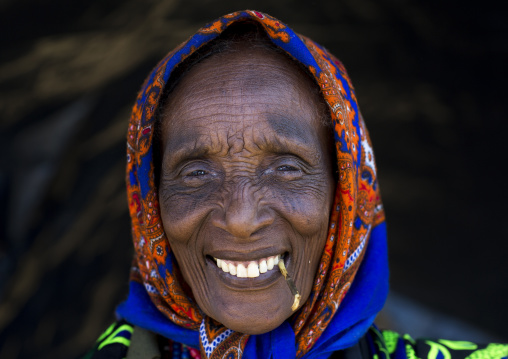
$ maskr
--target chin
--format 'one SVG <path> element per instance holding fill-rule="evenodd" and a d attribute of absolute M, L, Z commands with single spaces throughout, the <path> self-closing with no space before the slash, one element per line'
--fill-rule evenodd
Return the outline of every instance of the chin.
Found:
<path fill-rule="evenodd" d="M 291 309 L 288 313 L 277 313 L 271 316 L 261 316 L 254 312 L 250 312 L 255 315 L 247 315 L 242 319 L 223 314 L 220 319 L 216 319 L 228 328 L 234 330 L 234 331 L 251 335 L 263 334 L 272 331 L 283 323 L 291 314 Z"/>
<path fill-rule="evenodd" d="M 277 285 L 266 291 L 248 291 L 233 293 L 223 293 L 227 295 L 215 295 L 212 301 L 201 307 L 204 309 L 205 313 L 228 328 L 241 333 L 250 334 L 261 334 L 266 333 L 278 327 L 288 318 L 292 315 L 291 305 L 293 301 L 293 297 L 283 281 L 280 282 L 285 286 L 281 288 Z"/>

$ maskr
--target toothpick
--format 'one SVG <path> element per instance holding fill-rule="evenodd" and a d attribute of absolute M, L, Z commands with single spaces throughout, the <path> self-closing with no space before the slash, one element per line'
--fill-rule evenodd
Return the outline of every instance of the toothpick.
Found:
<path fill-rule="evenodd" d="M 294 294 L 294 301 L 292 307 L 291 306 L 292 311 L 294 311 L 298 308 L 301 297 L 301 296 L 298 291 L 295 284 L 292 279 L 289 275 L 284 265 L 283 259 L 279 259 L 278 266 L 288 285 L 292 294 L 293 296 Z"/>

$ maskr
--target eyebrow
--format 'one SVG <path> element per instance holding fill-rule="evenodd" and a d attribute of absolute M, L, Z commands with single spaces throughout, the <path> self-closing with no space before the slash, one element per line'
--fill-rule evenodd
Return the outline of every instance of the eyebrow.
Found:
<path fill-rule="evenodd" d="M 291 120 L 284 116 L 273 114 L 267 116 L 267 120 L 274 132 L 284 138 L 287 139 L 295 140 L 304 144 L 308 144 L 312 142 L 309 131 L 303 131 L 302 128 L 295 125 L 296 120 Z"/>
<path fill-rule="evenodd" d="M 210 146 L 202 144 L 200 146 L 199 141 L 202 136 L 194 134 L 187 132 L 182 132 L 180 135 L 175 137 L 174 140 L 169 143 L 163 151 L 170 155 L 170 163 L 174 166 L 178 166 L 182 161 L 193 159 L 202 158 L 208 155 L 212 152 Z"/>
<path fill-rule="evenodd" d="M 305 129 L 300 126 L 295 125 L 295 121 L 283 116 L 275 114 L 270 114 L 266 119 L 268 123 L 273 131 L 274 137 L 261 134 L 261 141 L 254 143 L 261 149 L 265 149 L 274 154 L 295 154 L 303 159 L 316 156 L 316 149 L 313 145 L 312 131 L 305 131 Z M 170 160 L 172 166 L 176 166 L 185 161 L 207 157 L 215 153 L 221 152 L 223 148 L 216 149 L 211 146 L 209 141 L 202 141 L 207 138 L 207 135 L 197 134 L 193 130 L 182 132 L 171 141 L 164 151 L 171 155 Z"/>

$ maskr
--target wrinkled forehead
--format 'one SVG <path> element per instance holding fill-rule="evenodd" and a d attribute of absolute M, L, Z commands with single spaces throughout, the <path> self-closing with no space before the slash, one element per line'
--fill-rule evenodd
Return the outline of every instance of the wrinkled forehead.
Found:
<path fill-rule="evenodd" d="M 236 112 L 247 116 L 262 108 L 273 113 L 267 112 L 267 118 L 279 119 L 294 112 L 303 111 L 309 121 L 327 122 L 327 112 L 325 103 L 314 80 L 299 66 L 295 62 L 284 55 L 262 47 L 251 47 L 247 44 L 237 44 L 234 48 L 225 53 L 215 54 L 196 64 L 186 71 L 166 100 L 163 112 L 164 131 L 179 117 L 185 118 L 194 115 L 197 111 L 202 112 L 203 120 L 209 119 L 209 113 L 215 114 Z M 206 102 L 206 112 L 203 107 Z"/>
<path fill-rule="evenodd" d="M 215 55 L 193 66 L 184 76 L 169 97 L 163 113 L 163 140 L 169 136 L 179 142 L 179 137 L 185 132 L 195 133 L 212 131 L 216 128 L 227 128 L 230 136 L 240 136 L 254 129 L 274 133 L 287 137 L 296 137 L 303 142 L 319 142 L 322 122 L 326 122 L 326 106 L 316 86 L 306 73 L 284 55 L 259 47 L 254 48 L 241 44 L 232 51 Z"/>
<path fill-rule="evenodd" d="M 158 114 L 155 126 L 154 151 L 155 176 L 158 180 L 164 154 L 173 153 L 168 157 L 177 160 L 177 151 L 189 155 L 218 154 L 239 149 L 258 149 L 259 145 L 264 151 L 308 153 L 310 157 L 327 152 L 331 159 L 336 156 L 330 112 L 314 76 L 305 65 L 274 44 L 264 31 L 255 38 L 238 38 L 236 33 L 224 42 L 213 40 L 192 53 L 171 72 L 157 109 Z M 218 130 L 215 121 L 223 121 L 225 115 L 231 115 L 228 120 L 234 120 L 238 115 L 245 116 L 244 121 L 235 121 Z M 244 146 L 247 141 L 235 141 L 235 147 L 228 139 L 232 134 L 237 137 L 247 135 L 250 146 Z M 260 104 L 265 107 L 264 116 L 247 116 L 259 111 Z M 263 95 L 263 101 L 255 103 L 259 96 Z M 257 126 L 244 126 L 249 121 Z M 234 27 L 232 24 L 223 34 Z"/>

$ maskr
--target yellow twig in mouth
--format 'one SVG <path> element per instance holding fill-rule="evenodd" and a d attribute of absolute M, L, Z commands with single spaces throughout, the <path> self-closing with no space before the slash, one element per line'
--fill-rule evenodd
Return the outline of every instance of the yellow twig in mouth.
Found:
<path fill-rule="evenodd" d="M 278 266 L 288 285 L 292 294 L 294 295 L 294 301 L 291 308 L 293 312 L 294 311 L 299 308 L 298 307 L 300 302 L 301 296 L 298 291 L 292 279 L 289 275 L 282 259 L 280 259 L 278 263 Z"/>

